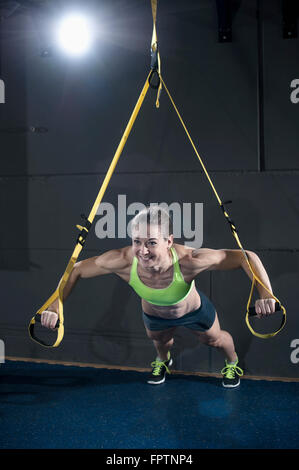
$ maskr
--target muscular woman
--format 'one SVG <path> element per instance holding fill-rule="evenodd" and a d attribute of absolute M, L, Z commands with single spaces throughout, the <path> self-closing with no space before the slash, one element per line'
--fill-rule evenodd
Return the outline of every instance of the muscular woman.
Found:
<path fill-rule="evenodd" d="M 197 249 L 174 243 L 170 215 L 158 206 L 151 206 L 138 213 L 132 221 L 132 245 L 122 248 L 108 251 L 100 255 L 76 263 L 64 289 L 64 301 L 68 297 L 79 279 L 114 273 L 130 285 L 141 298 L 143 320 L 147 335 L 153 342 L 158 356 L 152 363 L 152 372 L 148 380 L 150 384 L 163 384 L 172 362 L 170 351 L 174 341 L 174 334 L 177 327 L 183 326 L 191 330 L 201 342 L 217 349 L 223 353 L 226 365 L 222 370 L 223 379 L 222 383 L 224 387 L 237 387 L 240 382 L 239 376 L 244 375 L 238 364 L 238 360 L 232 336 L 220 327 L 217 313 L 211 301 L 195 285 L 195 280 L 203 271 L 243 269 L 251 279 L 251 273 L 243 254 L 240 250 L 221 249 L 217 250 L 205 248 Z M 255 304 L 256 314 L 260 317 L 274 313 L 275 309 L 275 301 L 262 286 L 258 285 L 259 298 Z M 254 252 L 246 251 L 253 270 L 268 290 L 272 292 L 270 281 L 262 262 Z M 41 315 L 42 326 L 54 329 L 58 317 L 58 299 Z"/>

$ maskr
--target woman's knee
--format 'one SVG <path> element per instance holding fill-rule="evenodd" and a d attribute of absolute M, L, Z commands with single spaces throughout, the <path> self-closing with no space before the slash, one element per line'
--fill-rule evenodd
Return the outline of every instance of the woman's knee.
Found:
<path fill-rule="evenodd" d="M 222 338 L 221 329 L 219 332 L 211 334 L 205 333 L 201 333 L 199 336 L 200 341 L 204 344 L 213 347 L 221 347 L 222 343 Z"/>
<path fill-rule="evenodd" d="M 194 330 L 193 331 L 199 338 L 201 342 L 210 346 L 213 346 L 218 347 L 221 342 L 222 331 L 220 327 L 218 318 L 217 313 L 216 313 L 214 322 L 212 326 L 207 330 L 205 332 Z"/>
<path fill-rule="evenodd" d="M 222 346 L 222 338 L 221 334 L 220 334 L 215 337 L 208 338 L 207 344 L 212 347 L 214 347 L 218 348 Z"/>

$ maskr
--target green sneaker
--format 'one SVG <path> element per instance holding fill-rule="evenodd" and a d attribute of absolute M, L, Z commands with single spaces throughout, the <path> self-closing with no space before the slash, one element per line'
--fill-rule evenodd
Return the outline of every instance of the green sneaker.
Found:
<path fill-rule="evenodd" d="M 168 360 L 166 361 L 161 361 L 157 358 L 156 360 L 151 363 L 151 365 L 153 368 L 150 376 L 148 380 L 147 379 L 147 383 L 152 384 L 160 384 L 164 382 L 165 380 L 166 373 L 170 374 L 170 371 L 168 367 L 172 365 L 173 362 L 171 357 L 170 356 L 170 352 L 168 352 Z"/>
<path fill-rule="evenodd" d="M 228 360 L 225 360 L 226 366 L 220 371 L 223 376 L 222 386 L 229 388 L 233 388 L 239 386 L 240 382 L 240 380 L 239 376 L 243 376 L 243 370 L 239 367 L 237 366 L 238 362 L 238 359 L 235 363 L 231 364 L 226 361 Z"/>

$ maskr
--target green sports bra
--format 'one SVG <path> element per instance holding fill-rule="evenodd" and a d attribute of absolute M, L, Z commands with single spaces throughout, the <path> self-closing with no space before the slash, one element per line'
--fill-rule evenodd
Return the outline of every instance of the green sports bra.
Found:
<path fill-rule="evenodd" d="M 142 283 L 138 275 L 137 269 L 138 263 L 138 259 L 134 256 L 131 271 L 129 284 L 141 298 L 152 304 L 162 306 L 167 306 L 174 305 L 182 301 L 187 297 L 194 285 L 194 279 L 191 284 L 186 283 L 181 272 L 177 254 L 175 248 L 170 247 L 173 260 L 173 279 L 171 283 L 168 287 L 161 289 L 156 289 L 149 287 Z"/>

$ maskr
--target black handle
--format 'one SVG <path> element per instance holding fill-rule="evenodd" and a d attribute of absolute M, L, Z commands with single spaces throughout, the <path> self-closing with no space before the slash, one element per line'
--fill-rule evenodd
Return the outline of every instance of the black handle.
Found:
<path fill-rule="evenodd" d="M 249 310 L 249 316 L 257 316 L 255 309 L 255 307 L 250 307 Z M 275 312 L 278 312 L 282 310 L 278 301 L 277 303 L 276 301 L 275 306 Z"/>
<path fill-rule="evenodd" d="M 150 87 L 153 89 L 158 89 L 160 85 L 160 78 L 157 70 L 152 70 L 150 74 L 149 79 L 148 79 Z M 152 82 L 152 80 L 155 75 L 157 76 L 157 80 L 158 80 L 156 84 Z"/>
<path fill-rule="evenodd" d="M 35 322 L 40 323 L 41 323 L 41 316 L 42 315 L 38 314 L 33 318 L 35 318 Z M 58 328 L 60 323 L 59 318 L 56 323 L 55 328 Z M 54 311 L 53 313 L 55 313 Z"/>

